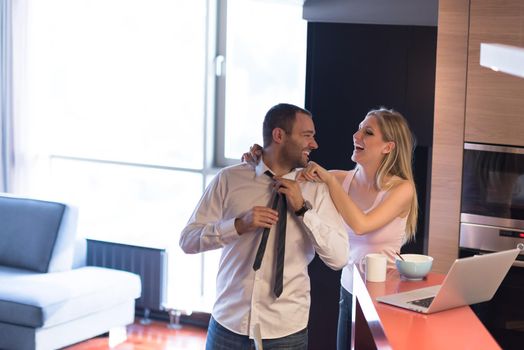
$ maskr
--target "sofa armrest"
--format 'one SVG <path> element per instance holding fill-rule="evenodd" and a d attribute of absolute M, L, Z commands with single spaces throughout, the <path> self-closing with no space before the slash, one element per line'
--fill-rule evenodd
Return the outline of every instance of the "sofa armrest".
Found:
<path fill-rule="evenodd" d="M 73 269 L 83 267 L 87 265 L 87 240 L 84 238 L 77 238 L 75 244 L 75 248 L 72 267 Z"/>

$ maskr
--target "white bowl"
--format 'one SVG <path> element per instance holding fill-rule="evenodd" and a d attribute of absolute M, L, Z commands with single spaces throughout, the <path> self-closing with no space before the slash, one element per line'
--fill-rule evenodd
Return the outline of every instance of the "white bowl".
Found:
<path fill-rule="evenodd" d="M 404 260 L 402 260 L 398 257 L 396 257 L 395 263 L 398 271 L 404 278 L 414 280 L 420 280 L 424 278 L 430 271 L 432 266 L 433 259 L 431 256 L 418 254 L 400 254 Z"/>

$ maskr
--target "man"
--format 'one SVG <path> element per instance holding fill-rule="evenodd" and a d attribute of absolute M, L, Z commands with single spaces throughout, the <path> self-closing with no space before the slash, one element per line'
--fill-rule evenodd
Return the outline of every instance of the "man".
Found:
<path fill-rule="evenodd" d="M 217 278 L 217 294 L 208 331 L 206 350 L 229 349 L 252 349 L 254 339 L 262 338 L 264 350 L 284 348 L 289 349 L 307 349 L 307 329 L 310 301 L 310 283 L 307 267 L 316 252 L 327 265 L 334 269 L 342 269 L 348 261 L 349 249 L 348 239 L 342 221 L 331 200 L 326 185 L 313 182 L 295 182 L 296 168 L 305 167 L 309 160 L 310 152 L 319 147 L 314 138 L 315 130 L 311 113 L 294 105 L 280 104 L 271 108 L 266 114 L 263 125 L 264 149 L 262 159 L 255 168 L 245 163 L 222 169 L 209 185 L 180 237 L 180 246 L 187 253 L 197 253 L 213 249 L 223 248 Z M 279 199 L 287 204 L 287 214 L 278 214 L 276 203 Z M 285 237 L 276 228 L 285 222 Z M 279 237 L 284 237 L 285 249 L 280 249 Z M 283 277 L 278 278 L 283 259 Z M 267 237 L 266 249 L 260 248 Z"/>

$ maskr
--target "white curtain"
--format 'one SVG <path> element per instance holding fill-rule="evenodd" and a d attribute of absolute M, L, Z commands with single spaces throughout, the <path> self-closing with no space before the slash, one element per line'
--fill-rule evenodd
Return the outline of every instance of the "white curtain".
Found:
<path fill-rule="evenodd" d="M 0 192 L 7 192 L 10 190 L 13 159 L 12 134 L 12 41 L 11 0 L 0 0 Z"/>
<path fill-rule="evenodd" d="M 2 63 L 1 89 L 0 142 L 0 190 L 7 192 L 24 195 L 31 194 L 30 178 L 40 178 L 36 171 L 37 167 L 35 165 L 37 159 L 31 146 L 31 121 L 28 120 L 26 110 L 31 102 L 26 99 L 26 85 L 27 31 L 29 21 L 28 10 L 30 0 L 0 0 L 2 13 L 1 34 L 2 38 L 0 58 Z"/>

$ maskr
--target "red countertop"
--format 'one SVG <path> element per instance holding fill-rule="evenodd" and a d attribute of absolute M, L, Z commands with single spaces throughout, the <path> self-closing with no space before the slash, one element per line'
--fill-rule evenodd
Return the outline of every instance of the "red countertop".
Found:
<path fill-rule="evenodd" d="M 411 281 L 402 279 L 395 269 L 388 270 L 386 282 L 363 282 L 363 278 L 356 268 L 354 271 L 354 296 L 356 300 L 356 310 L 353 316 L 353 332 L 358 333 L 353 338 L 356 343 L 355 348 L 360 349 L 374 348 L 381 349 L 415 349 L 419 350 L 428 349 L 501 349 L 498 344 L 476 316 L 469 306 L 462 307 L 427 315 L 376 302 L 375 298 L 382 295 L 390 294 L 440 284 L 446 275 L 431 273 L 422 281 Z"/>

